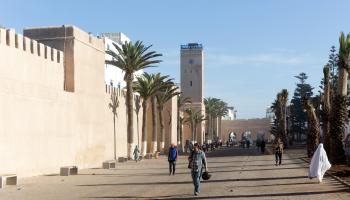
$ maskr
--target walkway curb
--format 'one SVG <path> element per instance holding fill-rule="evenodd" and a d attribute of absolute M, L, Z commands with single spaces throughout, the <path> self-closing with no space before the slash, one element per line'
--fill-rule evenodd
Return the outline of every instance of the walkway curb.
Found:
<path fill-rule="evenodd" d="M 344 185 L 350 188 L 350 183 L 344 180 L 339 177 L 332 174 L 328 172 L 325 173 L 330 176 L 331 176 L 331 177 L 339 182 Z M 309 163 L 309 161 L 308 161 L 304 158 L 299 158 L 302 160 L 307 163 Z"/>

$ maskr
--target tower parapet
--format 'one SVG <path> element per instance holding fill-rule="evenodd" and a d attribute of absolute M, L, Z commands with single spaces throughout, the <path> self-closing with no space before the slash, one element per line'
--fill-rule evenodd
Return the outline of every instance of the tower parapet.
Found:
<path fill-rule="evenodd" d="M 79 62 L 83 66 L 85 62 L 86 64 L 88 59 L 96 62 L 96 67 L 102 67 L 104 64 L 104 57 L 98 57 L 105 54 L 103 40 L 95 37 L 90 33 L 85 32 L 75 26 L 67 25 L 62 26 L 40 27 L 29 28 L 25 28 L 23 32 L 25 36 L 40 42 L 58 49 L 64 53 L 64 66 L 65 70 L 64 81 L 64 87 L 65 91 L 71 92 L 75 91 L 77 86 L 76 79 L 77 75 L 74 75 L 78 72 L 77 65 Z M 89 54 L 95 57 L 88 57 Z M 102 79 L 104 74 L 101 74 Z"/>

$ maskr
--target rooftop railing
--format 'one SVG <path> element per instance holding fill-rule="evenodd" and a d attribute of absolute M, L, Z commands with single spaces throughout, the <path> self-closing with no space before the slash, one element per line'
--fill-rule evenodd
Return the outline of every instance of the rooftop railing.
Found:
<path fill-rule="evenodd" d="M 188 43 L 190 44 L 182 45 L 181 44 L 181 49 L 202 49 L 203 47 L 203 45 L 202 44 L 194 43 Z"/>

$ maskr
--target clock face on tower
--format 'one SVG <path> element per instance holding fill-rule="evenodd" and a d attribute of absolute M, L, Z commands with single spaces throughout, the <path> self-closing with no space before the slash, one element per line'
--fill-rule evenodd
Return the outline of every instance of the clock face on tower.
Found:
<path fill-rule="evenodd" d="M 189 64 L 193 64 L 193 60 L 191 58 L 188 62 Z"/>

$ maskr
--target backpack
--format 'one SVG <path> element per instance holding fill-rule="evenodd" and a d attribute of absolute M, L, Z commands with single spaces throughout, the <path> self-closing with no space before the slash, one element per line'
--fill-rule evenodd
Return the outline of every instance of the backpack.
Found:
<path fill-rule="evenodd" d="M 170 148 L 169 151 L 169 156 L 168 160 L 171 161 L 175 161 L 177 156 L 177 149 L 175 148 Z"/>

